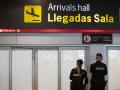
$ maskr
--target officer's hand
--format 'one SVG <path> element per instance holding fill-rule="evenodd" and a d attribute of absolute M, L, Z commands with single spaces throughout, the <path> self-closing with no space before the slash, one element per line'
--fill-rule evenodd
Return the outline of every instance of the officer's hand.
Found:
<path fill-rule="evenodd" d="M 77 64 L 76 69 L 79 74 L 80 72 L 80 68 Z"/>
<path fill-rule="evenodd" d="M 79 65 L 78 66 L 77 64 L 76 69 L 79 69 Z"/>

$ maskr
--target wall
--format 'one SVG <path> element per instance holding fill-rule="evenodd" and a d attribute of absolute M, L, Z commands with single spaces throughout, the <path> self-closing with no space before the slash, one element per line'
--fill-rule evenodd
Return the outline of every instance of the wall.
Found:
<path fill-rule="evenodd" d="M 65 45 L 63 44 L 77 45 L 82 44 L 82 37 L 81 33 L 68 33 L 70 34 L 66 33 L 0 33 L 0 44 L 40 44 L 49 45 L 47 44 L 52 45 L 59 45 L 57 44 L 63 45 L 61 44 Z M 113 44 L 118 45 L 120 45 L 120 34 L 113 34 Z M 104 45 L 97 45 L 98 47 L 101 46 L 100 47 Z M 94 46 L 93 44 L 92 46 Z"/>
<path fill-rule="evenodd" d="M 42 46 L 47 45 L 82 45 L 82 34 L 80 33 L 1 33 L 0 36 L 0 45 L 12 45 L 10 44 L 19 45 L 24 45 L 22 44 L 29 45 L 44 45 Z M 90 63 L 94 62 L 95 60 L 95 55 L 97 52 L 101 52 L 104 56 L 104 61 L 106 64 L 106 57 L 105 59 L 106 55 L 105 50 L 105 45 L 101 44 L 97 45 L 99 44 L 93 44 L 91 45 L 90 46 Z M 113 45 L 120 45 L 120 34 L 113 34 Z"/>
<path fill-rule="evenodd" d="M 0 45 L 24 45 L 22 44 L 27 45 L 44 45 L 42 46 L 48 45 L 46 46 L 53 45 L 82 45 L 82 34 L 80 33 L 68 33 L 70 34 L 66 33 L 1 33 L 0 36 Z M 103 62 L 106 63 L 106 53 L 105 49 L 106 51 L 105 45 L 101 44 L 97 45 L 99 44 L 92 44 L 91 46 L 90 44 L 89 52 L 90 56 L 89 54 L 89 62 L 88 67 L 89 67 L 91 63 L 95 62 L 95 56 L 97 52 L 98 52 L 102 53 L 104 58 Z M 120 45 L 120 34 L 113 34 L 113 45 Z"/>
<path fill-rule="evenodd" d="M 45 45 L 49 46 L 47 45 L 82 45 L 82 34 L 80 33 L 1 33 L 0 36 L 0 45 L 12 45 L 10 44 L 19 45 L 41 45 L 45 46 Z M 97 45 L 99 44 L 94 44 L 90 45 L 90 50 L 89 48 L 90 52 L 89 51 L 90 55 L 90 63 L 93 63 L 95 60 L 95 54 L 98 52 L 102 53 L 104 56 L 104 61 L 106 64 L 106 56 L 105 49 L 105 45 L 101 44 Z M 120 34 L 113 34 L 113 45 L 120 45 Z"/>
<path fill-rule="evenodd" d="M 75 44 L 79 45 L 77 44 L 82 44 L 81 38 L 82 38 L 80 33 L 74 34 L 76 33 L 65 34 L 67 33 L 25 33 L 27 34 L 23 33 L 18 33 L 20 34 L 14 33 L 4 33 L 0 34 L 0 44 L 34 44 L 39 45 L 37 44 L 42 45 L 56 45 L 61 44 L 59 45 L 66 44 L 68 45 L 69 44 L 73 45 L 71 44 Z"/>

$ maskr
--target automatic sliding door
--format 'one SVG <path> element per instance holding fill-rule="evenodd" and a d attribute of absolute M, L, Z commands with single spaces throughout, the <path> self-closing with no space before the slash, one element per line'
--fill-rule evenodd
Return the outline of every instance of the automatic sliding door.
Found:
<path fill-rule="evenodd" d="M 76 67 L 76 60 L 78 59 L 82 59 L 84 62 L 85 58 L 85 47 L 64 47 L 60 49 L 61 51 L 61 90 L 70 90 L 70 81 L 69 76 L 72 69 Z M 83 67 L 84 69 L 84 64 Z"/>
<path fill-rule="evenodd" d="M 9 90 L 9 50 L 3 49 L 1 50 L 0 51 L 0 90 Z"/>
<path fill-rule="evenodd" d="M 58 50 L 38 50 L 38 90 L 58 90 Z"/>
<path fill-rule="evenodd" d="M 29 50 L 23 49 L 21 50 L 13 50 L 12 53 L 12 90 L 32 90 L 32 50 Z"/>
<path fill-rule="evenodd" d="M 60 47 L 59 51 L 58 49 L 34 49 L 32 53 L 32 49 L 13 49 L 12 52 L 12 90 L 49 90 L 70 90 L 70 82 L 69 77 L 71 69 L 76 67 L 76 60 L 78 59 L 82 59 L 85 63 L 85 52 L 86 48 L 84 47 Z M 33 57 L 31 56 L 34 56 L 34 64 L 33 61 Z M 83 65 L 83 68 L 85 68 L 85 65 Z M 61 80 L 61 84 L 60 81 L 57 80 Z M 31 77 L 35 76 L 34 78 Z M 33 64 L 33 69 L 32 67 Z M 60 76 L 62 77 L 57 77 Z M 33 84 L 31 83 L 33 82 Z M 0 90 L 2 90 L 1 88 Z M 7 90 L 6 88 L 5 90 Z M 33 70 L 35 71 L 32 71 Z M 58 75 L 59 74 L 61 75 Z M 33 78 L 33 81 L 32 80 Z M 32 87 L 33 86 L 35 87 Z"/>

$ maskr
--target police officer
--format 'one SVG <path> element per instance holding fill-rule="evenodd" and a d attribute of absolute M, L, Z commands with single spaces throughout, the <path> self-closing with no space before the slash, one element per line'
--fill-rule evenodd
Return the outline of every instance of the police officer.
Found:
<path fill-rule="evenodd" d="M 107 75 L 107 68 L 105 64 L 101 62 L 103 59 L 103 57 L 101 53 L 97 53 L 96 56 L 96 63 L 92 64 L 91 63 L 90 70 L 91 74 L 92 72 L 91 85 L 90 90 L 105 90 L 106 81 L 105 80 L 105 75 Z"/>
<path fill-rule="evenodd" d="M 82 69 L 83 61 L 80 59 L 77 60 L 77 65 L 75 69 L 74 67 L 71 71 L 70 76 L 70 80 L 72 80 L 70 83 L 70 90 L 85 90 L 85 87 L 88 82 L 87 73 L 86 71 Z M 84 84 L 83 82 L 84 80 Z"/>

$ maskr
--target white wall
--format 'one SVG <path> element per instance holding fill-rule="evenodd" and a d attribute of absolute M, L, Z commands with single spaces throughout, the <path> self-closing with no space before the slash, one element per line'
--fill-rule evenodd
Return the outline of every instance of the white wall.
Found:
<path fill-rule="evenodd" d="M 74 34 L 70 33 L 71 34 L 65 33 L 43 33 L 37 34 L 33 33 L 35 34 L 29 34 L 31 33 L 26 34 L 22 33 L 24 34 L 17 34 L 17 44 L 34 44 L 49 45 L 56 45 L 61 44 L 59 45 L 64 44 L 82 44 L 81 39 L 81 35 L 79 32 L 78 34 L 76 33 L 77 34 L 72 33 Z"/>
<path fill-rule="evenodd" d="M 12 33 L 0 33 L 0 44 L 16 44 L 16 34 Z"/>
<path fill-rule="evenodd" d="M 0 44 L 29 44 L 44 45 L 69 45 L 67 44 L 72 45 L 77 45 L 82 44 L 82 38 L 81 40 L 82 36 L 81 33 L 3 33 L 5 34 L 0 34 Z"/>
<path fill-rule="evenodd" d="M 80 33 L 0 33 L 0 45 L 12 45 L 10 44 L 19 45 L 24 45 L 22 44 L 29 45 L 44 45 L 42 46 L 47 45 L 81 45 L 82 43 L 82 34 Z M 89 67 L 91 63 L 95 62 L 95 57 L 96 53 L 100 52 L 101 53 L 102 53 L 104 58 L 103 62 L 106 63 L 106 52 L 105 45 L 103 44 L 92 44 L 91 46 L 90 44 L 89 53 L 90 53 L 89 60 L 89 65 L 88 65 Z M 120 45 L 120 34 L 113 34 L 113 45 Z"/>
<path fill-rule="evenodd" d="M 68 44 L 77 45 L 82 44 L 82 34 L 80 33 L 0 33 L 0 44 L 41 44 L 46 45 L 44 44 L 49 45 L 47 44 L 52 45 L 56 44 L 55 45 L 61 44 L 59 45 L 64 44 Z M 120 34 L 113 34 L 113 44 L 118 45 L 120 45 Z M 101 48 L 101 45 L 98 45 L 98 47 L 100 46 Z"/>
<path fill-rule="evenodd" d="M 113 34 L 113 44 L 115 44 L 120 45 L 120 34 Z"/>

